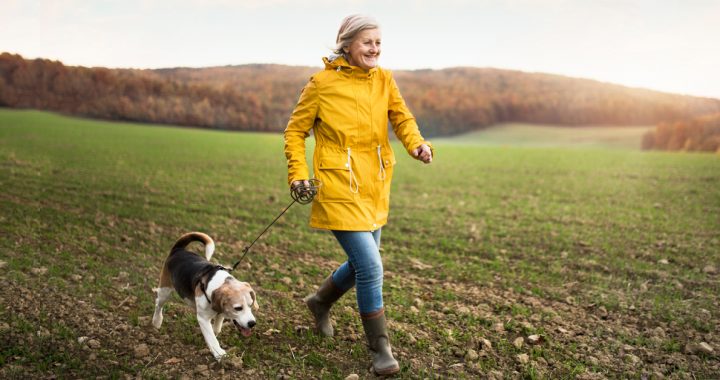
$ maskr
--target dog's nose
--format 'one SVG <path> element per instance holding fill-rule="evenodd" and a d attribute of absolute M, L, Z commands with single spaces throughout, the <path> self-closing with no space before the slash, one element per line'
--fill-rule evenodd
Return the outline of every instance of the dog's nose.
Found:
<path fill-rule="evenodd" d="M 256 324 L 257 323 L 253 320 L 252 320 L 248 322 L 248 326 L 249 328 L 253 328 Z"/>

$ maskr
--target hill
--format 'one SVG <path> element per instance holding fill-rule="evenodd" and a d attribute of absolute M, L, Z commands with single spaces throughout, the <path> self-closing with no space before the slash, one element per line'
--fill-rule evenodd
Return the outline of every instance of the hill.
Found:
<path fill-rule="evenodd" d="M 652 126 L 577 126 L 573 127 L 516 123 L 502 123 L 491 127 L 450 137 L 444 137 L 433 139 L 433 143 L 449 143 L 465 145 L 541 147 L 586 148 L 607 148 L 631 150 L 640 150 L 644 135 L 652 130 Z"/>
<path fill-rule="evenodd" d="M 237 130 L 282 131 L 304 84 L 317 68 L 262 64 L 203 68 L 176 68 L 152 70 L 138 70 L 74 67 L 43 59 L 27 60 L 18 55 L 3 53 L 0 57 L 0 106 L 53 110 L 75 115 L 121 120 L 127 120 Z M 563 76 L 496 69 L 463 67 L 439 70 L 396 71 L 395 75 L 404 96 L 427 136 L 454 135 L 501 123 L 516 122 L 539 124 L 574 125 L 651 125 L 663 122 L 672 122 L 720 112 L 720 100 L 670 94 Z"/>

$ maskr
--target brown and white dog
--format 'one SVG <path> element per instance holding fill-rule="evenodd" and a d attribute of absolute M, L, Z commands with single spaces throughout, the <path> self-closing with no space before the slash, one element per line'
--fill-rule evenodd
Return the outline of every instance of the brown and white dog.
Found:
<path fill-rule="evenodd" d="M 191 232 L 180 237 L 171 250 L 161 270 L 159 287 L 153 290 L 157 293 L 152 324 L 159 329 L 163 321 L 162 309 L 174 289 L 195 311 L 202 335 L 215 359 L 219 360 L 227 353 L 221 348 L 216 336 L 220 332 L 225 318 L 232 320 L 237 328 L 243 336 L 250 336 L 256 323 L 251 308 L 257 309 L 256 294 L 248 283 L 236 280 L 225 267 L 209 263 L 214 252 L 215 246 L 213 241 L 208 235 L 198 232 Z M 194 241 L 201 241 L 205 246 L 205 258 L 187 250 L 187 245 Z"/>

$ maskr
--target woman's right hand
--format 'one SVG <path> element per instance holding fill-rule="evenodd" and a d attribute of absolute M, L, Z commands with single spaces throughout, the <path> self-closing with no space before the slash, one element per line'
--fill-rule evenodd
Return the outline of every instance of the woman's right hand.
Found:
<path fill-rule="evenodd" d="M 299 186 L 301 187 L 308 188 L 310 187 L 310 184 L 308 180 L 296 180 L 298 181 L 293 181 L 291 185 L 291 190 L 293 190 Z"/>

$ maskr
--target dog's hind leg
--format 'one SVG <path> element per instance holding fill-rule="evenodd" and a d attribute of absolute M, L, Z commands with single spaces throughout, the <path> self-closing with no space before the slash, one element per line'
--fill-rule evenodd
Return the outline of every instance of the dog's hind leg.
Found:
<path fill-rule="evenodd" d="M 213 331 L 216 336 L 220 334 L 224 320 L 224 318 L 222 315 L 218 314 L 215 318 L 212 323 L 213 327 Z"/>
<path fill-rule="evenodd" d="M 155 309 L 152 321 L 154 327 L 160 330 L 163 320 L 163 307 L 169 298 L 172 293 L 173 288 L 169 287 L 163 287 L 155 289 L 157 296 L 155 303 Z"/>
<path fill-rule="evenodd" d="M 164 265 L 160 276 L 160 283 L 158 288 L 154 289 L 157 295 L 155 303 L 155 309 L 152 321 L 154 327 L 158 329 L 161 327 L 163 320 L 163 307 L 169 298 L 172 293 L 173 289 L 170 274 L 166 267 Z"/>

